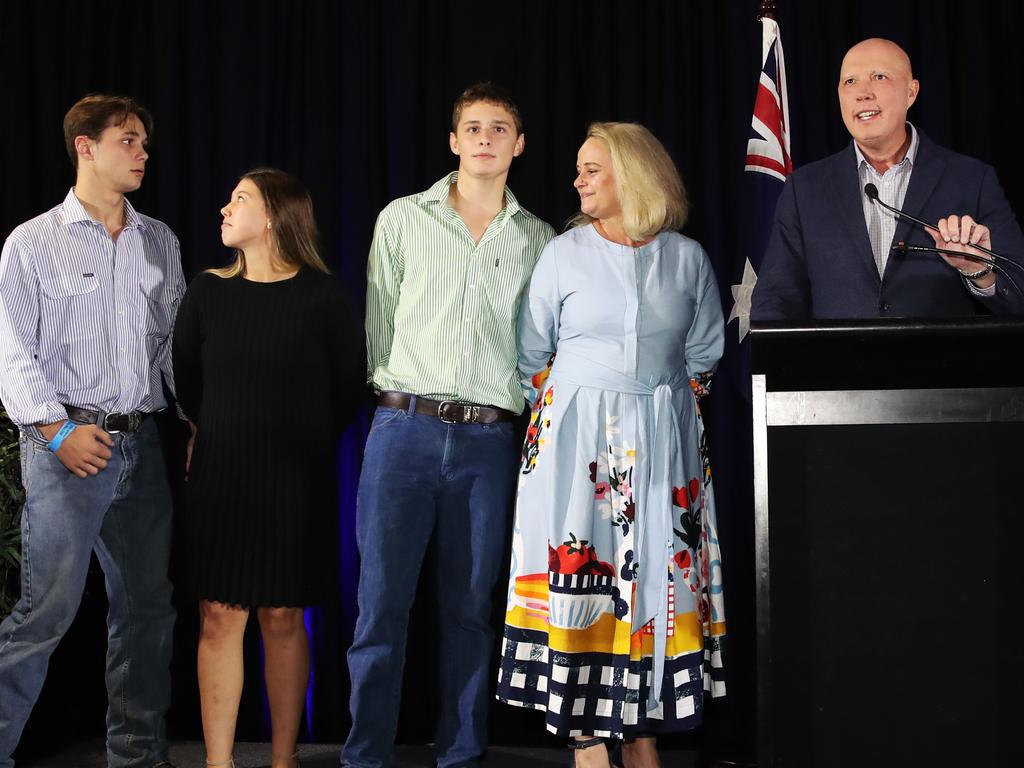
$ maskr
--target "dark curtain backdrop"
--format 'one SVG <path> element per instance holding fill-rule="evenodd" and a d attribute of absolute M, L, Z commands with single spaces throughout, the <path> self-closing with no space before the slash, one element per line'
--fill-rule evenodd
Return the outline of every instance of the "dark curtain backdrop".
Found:
<path fill-rule="evenodd" d="M 166 222 L 179 234 L 187 277 L 230 257 L 219 241 L 219 209 L 240 173 L 256 165 L 280 166 L 304 179 L 315 200 L 325 259 L 363 302 L 365 258 L 376 212 L 392 198 L 422 190 L 455 165 L 447 143 L 451 102 L 466 85 L 485 78 L 503 82 L 518 96 L 526 119 L 527 149 L 511 172 L 510 185 L 525 206 L 559 228 L 575 210 L 574 155 L 590 120 L 640 120 L 662 139 L 677 162 L 691 197 L 693 213 L 685 231 L 705 245 L 715 265 L 726 313 L 731 305 L 729 285 L 738 281 L 742 167 L 761 56 L 756 1 L 530 0 L 496 6 L 470 2 L 197 1 L 124 3 L 5 0 L 0 4 L 0 67 L 5 105 L 0 123 L 0 228 L 3 232 L 59 202 L 74 179 L 63 149 L 61 122 L 66 108 L 87 91 L 132 93 L 152 110 L 157 120 L 147 178 L 132 203 Z M 868 36 L 888 36 L 908 48 L 923 88 L 910 117 L 937 142 L 995 164 L 1014 209 L 1024 212 L 1024 184 L 1015 116 L 1024 112 L 1023 5 L 1016 1 L 782 0 L 778 9 L 788 70 L 793 158 L 798 166 L 837 150 L 848 141 L 835 102 L 837 68 L 848 45 Z M 707 742 L 719 755 L 751 755 L 754 694 L 753 566 L 749 425 L 740 387 L 721 381 L 707 408 L 724 547 L 730 641 L 731 703 L 713 708 Z M 312 740 L 341 740 L 348 729 L 345 655 L 355 616 L 354 496 L 366 420 L 348 433 L 340 452 L 341 577 L 336 598 L 309 618 L 316 650 L 307 726 Z M 58 717 L 67 738 L 102 733 L 102 581 L 94 574 L 77 624 L 62 647 L 26 741 L 52 746 Z M 196 625 L 194 606 L 181 597 L 171 730 L 179 738 L 199 737 L 198 707 L 193 672 Z M 432 633 L 426 630 L 414 638 L 401 737 L 425 740 L 430 734 Z M 258 739 L 265 731 L 257 643 L 250 642 L 249 676 L 239 736 Z M 541 738 L 538 718 L 495 706 L 494 740 Z M 165 420 L 172 473 L 180 466 L 180 434 Z M 188 567 L 188 553 L 175 551 L 175 571 Z"/>

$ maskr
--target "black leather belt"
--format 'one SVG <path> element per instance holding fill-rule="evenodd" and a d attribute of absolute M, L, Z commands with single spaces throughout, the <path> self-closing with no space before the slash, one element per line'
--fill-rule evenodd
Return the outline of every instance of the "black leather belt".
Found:
<path fill-rule="evenodd" d="M 470 404 L 447 400 L 439 401 L 416 397 L 416 413 L 433 416 L 444 422 L 452 424 L 487 424 L 504 421 L 513 421 L 517 416 L 509 411 L 491 406 Z M 407 410 L 413 396 L 407 393 L 389 391 L 380 393 L 378 402 L 382 406 Z"/>
<path fill-rule="evenodd" d="M 141 426 L 143 420 L 148 414 L 141 411 L 135 411 L 128 413 L 105 413 L 76 407 L 68 405 L 63 405 L 70 419 L 77 423 L 96 424 L 109 433 L 132 432 L 137 431 Z"/>

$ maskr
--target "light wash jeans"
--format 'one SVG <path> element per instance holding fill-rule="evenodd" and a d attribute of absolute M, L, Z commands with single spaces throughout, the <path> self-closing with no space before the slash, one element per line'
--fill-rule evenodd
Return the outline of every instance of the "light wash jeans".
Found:
<path fill-rule="evenodd" d="M 106 683 L 108 694 L 107 729 L 108 764 L 113 768 L 154 765 L 168 757 L 164 717 L 170 701 L 170 662 L 175 614 L 170 604 L 171 587 L 167 574 L 173 514 L 160 443 L 152 418 L 147 418 L 138 432 L 117 434 L 108 468 L 82 480 L 71 474 L 45 446 L 21 436 L 21 478 L 27 494 L 22 516 L 21 596 L 11 615 L 0 624 L 0 768 L 13 767 L 12 755 L 43 684 L 50 656 L 74 619 L 83 593 L 91 552 L 95 551 L 104 573 L 109 602 Z"/>

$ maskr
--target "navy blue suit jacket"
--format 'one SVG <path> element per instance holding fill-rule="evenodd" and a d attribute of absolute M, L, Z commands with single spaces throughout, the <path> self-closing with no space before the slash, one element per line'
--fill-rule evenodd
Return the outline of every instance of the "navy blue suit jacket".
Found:
<path fill-rule="evenodd" d="M 778 202 L 773 230 L 752 297 L 751 319 L 757 321 L 856 318 L 911 317 L 950 317 L 980 314 L 1024 314 L 1024 301 L 1003 276 L 997 276 L 995 297 L 974 297 L 957 271 L 935 254 L 891 252 L 881 279 L 877 272 L 864 218 L 855 150 L 852 142 L 844 151 L 798 169 L 788 180 Z M 950 214 L 968 214 L 990 228 L 993 250 L 1024 264 L 1024 237 L 991 166 L 947 150 L 931 142 L 919 131 L 918 150 L 902 210 L 930 223 Z M 935 246 L 931 236 L 921 226 L 900 219 L 893 243 Z M 1010 266 L 1010 275 L 1024 290 L 1024 274 Z"/>

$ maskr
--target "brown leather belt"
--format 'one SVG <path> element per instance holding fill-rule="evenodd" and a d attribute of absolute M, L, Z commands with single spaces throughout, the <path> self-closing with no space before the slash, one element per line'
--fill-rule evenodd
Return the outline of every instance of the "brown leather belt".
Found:
<path fill-rule="evenodd" d="M 70 419 L 76 423 L 91 424 L 96 424 L 109 433 L 132 432 L 139 430 L 143 420 L 148 414 L 141 411 L 135 411 L 128 413 L 106 413 L 67 405 L 63 405 Z"/>
<path fill-rule="evenodd" d="M 439 401 L 417 397 L 415 409 L 417 413 L 433 416 L 448 424 L 486 424 L 514 420 L 517 416 L 509 411 L 491 406 L 470 404 L 447 400 Z M 378 401 L 381 406 L 407 410 L 414 395 L 402 392 L 387 391 L 381 393 Z"/>

